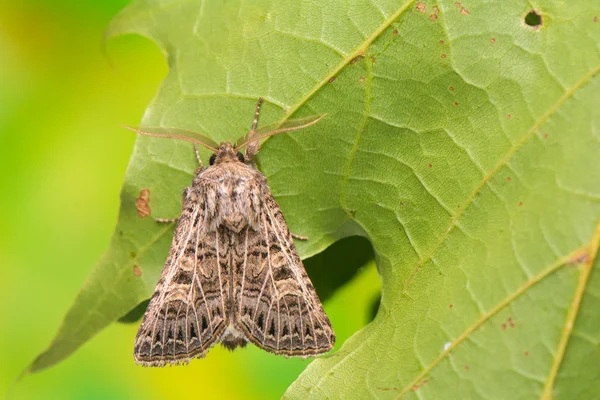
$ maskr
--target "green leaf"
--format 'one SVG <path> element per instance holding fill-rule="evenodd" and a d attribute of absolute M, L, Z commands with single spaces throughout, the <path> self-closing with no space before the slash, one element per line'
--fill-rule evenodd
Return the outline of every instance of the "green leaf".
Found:
<path fill-rule="evenodd" d="M 165 51 L 171 70 L 145 116 L 142 125 L 176 127 L 201 132 L 216 141 L 237 139 L 248 131 L 257 97 L 265 97 L 261 125 L 328 112 L 328 116 L 315 126 L 268 139 L 259 155 L 259 162 L 292 230 L 311 239 L 298 245 L 303 258 L 317 254 L 344 236 L 363 235 L 373 244 L 383 282 L 382 299 L 375 320 L 344 343 L 339 351 L 312 362 L 285 394 L 287 398 L 551 398 L 589 398 L 600 392 L 600 326 L 597 313 L 600 288 L 596 256 L 600 240 L 600 139 L 600 81 L 597 74 L 600 69 L 600 5 L 595 2 L 546 1 L 534 6 L 540 18 L 525 18 L 532 10 L 531 2 L 512 0 L 500 2 L 403 2 L 383 0 L 209 2 L 148 0 L 134 2 L 113 20 L 108 35 L 134 32 L 150 37 Z M 189 185 L 196 163 L 190 143 L 142 137 L 137 140 L 122 192 L 121 216 L 110 249 L 93 271 L 66 318 L 53 344 L 29 368 L 33 372 L 63 359 L 92 336 L 149 297 L 158 278 L 171 238 L 171 229 L 137 216 L 135 201 L 141 189 L 150 188 L 151 215 L 168 218 L 179 214 L 181 189 Z"/>

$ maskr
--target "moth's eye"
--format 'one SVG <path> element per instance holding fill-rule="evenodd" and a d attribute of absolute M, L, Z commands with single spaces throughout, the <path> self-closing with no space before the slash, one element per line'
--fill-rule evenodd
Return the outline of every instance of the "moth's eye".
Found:
<path fill-rule="evenodd" d="M 216 159 L 216 153 L 213 153 L 210 158 L 209 161 L 209 165 L 213 165 Z"/>
<path fill-rule="evenodd" d="M 238 151 L 237 153 L 237 157 L 240 162 L 244 162 L 244 155 L 240 152 Z"/>

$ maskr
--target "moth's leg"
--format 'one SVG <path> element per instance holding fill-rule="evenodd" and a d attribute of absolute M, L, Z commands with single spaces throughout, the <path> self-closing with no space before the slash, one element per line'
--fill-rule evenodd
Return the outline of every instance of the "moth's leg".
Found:
<path fill-rule="evenodd" d="M 201 168 L 204 169 L 204 166 L 202 161 L 200 155 L 197 143 L 194 143 L 194 146 L 195 154 Z"/>
<path fill-rule="evenodd" d="M 170 223 L 177 222 L 179 219 L 179 217 L 175 217 L 177 218 L 164 219 L 166 218 L 154 218 L 155 222 L 160 223 Z"/>
<path fill-rule="evenodd" d="M 291 233 L 291 236 L 296 239 L 305 241 L 309 239 L 307 236 L 295 235 L 297 234 Z"/>
<path fill-rule="evenodd" d="M 160 223 L 171 223 L 176 222 L 178 221 L 180 217 L 177 217 L 173 218 L 154 218 L 155 222 Z M 190 187 L 186 187 L 183 191 L 182 196 L 182 202 L 185 200 L 189 193 Z"/>
<path fill-rule="evenodd" d="M 248 144 L 246 148 L 245 157 L 248 163 L 254 163 L 254 156 L 258 153 L 260 146 L 260 141 L 253 141 Z M 251 139 L 255 134 L 259 118 L 261 107 L 263 100 L 261 96 L 257 102 L 254 119 L 253 120 L 251 129 L 247 139 Z"/>

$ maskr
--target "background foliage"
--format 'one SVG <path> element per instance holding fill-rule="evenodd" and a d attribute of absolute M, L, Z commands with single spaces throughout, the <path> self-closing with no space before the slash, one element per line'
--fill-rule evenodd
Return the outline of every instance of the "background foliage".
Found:
<path fill-rule="evenodd" d="M 291 224 L 313 239 L 300 247 L 304 256 L 317 253 L 338 238 L 351 234 L 367 235 L 375 247 L 384 284 L 382 304 L 376 319 L 332 356 L 314 361 L 287 393 L 292 398 L 349 396 L 393 398 L 418 396 L 436 398 L 450 389 L 456 398 L 546 397 L 588 397 L 597 392 L 599 368 L 581 368 L 599 364 L 598 333 L 594 311 L 598 284 L 594 268 L 599 241 L 598 171 L 598 73 L 599 67 L 597 15 L 591 4 L 537 3 L 514 1 L 499 3 L 331 2 L 324 6 L 306 2 L 253 3 L 137 2 L 116 20 L 112 32 L 138 32 L 152 37 L 167 54 L 171 72 L 145 116 L 144 123 L 200 128 L 217 139 L 236 138 L 248 123 L 240 118 L 260 94 L 267 97 L 266 120 L 324 112 L 331 114 L 315 135 L 281 136 L 268 142 L 260 162 Z M 109 253 L 98 264 L 67 317 L 54 344 L 31 365 L 34 371 L 60 360 L 150 294 L 161 264 L 160 248 L 168 246 L 167 231 L 136 220 L 132 202 L 143 186 L 159 187 L 157 214 L 175 214 L 179 199 L 171 194 L 186 184 L 193 167 L 188 145 L 139 139 L 122 194 L 121 221 Z M 233 373 L 245 393 L 278 394 L 307 363 L 280 359 L 251 349 L 235 356 L 218 351 L 195 368 L 216 373 L 211 387 L 220 389 Z M 377 286 L 373 268 L 367 268 L 325 303 L 341 341 L 365 322 Z M 542 15 L 543 26 L 531 27 L 523 22 L 533 7 Z M 143 263 L 143 279 L 126 275 L 137 261 Z M 172 374 L 178 380 L 195 370 L 191 368 Z M 166 371 L 144 373 L 167 377 Z"/>
<path fill-rule="evenodd" d="M 87 399 L 133 399 L 198 398 L 200 382 L 210 383 L 201 389 L 202 398 L 278 398 L 308 363 L 304 361 L 280 359 L 251 348 L 231 354 L 217 347 L 204 362 L 193 363 L 186 368 L 144 369 L 133 365 L 132 350 L 137 324 L 113 324 L 59 365 L 24 378 L 17 384 L 13 383 L 30 362 L 50 343 L 91 268 L 107 248 L 118 215 L 120 190 L 135 136 L 118 125 L 125 123 L 137 125 L 168 70 L 163 55 L 150 40 L 131 35 L 108 41 L 108 53 L 116 71 L 102 55 L 101 42 L 109 20 L 126 5 L 128 1 L 30 1 L 0 2 L 0 155 L 0 221 L 0 263 L 4 286 L 0 296 L 3 305 L 0 317 L 0 396 L 10 391 L 12 399 L 68 398 Z M 368 322 L 380 283 L 375 270 L 372 266 L 361 273 L 360 279 L 347 285 L 328 301 L 328 311 L 337 321 L 343 339 Z M 345 305 L 359 305 L 357 313 L 347 314 Z M 346 281 L 352 277 L 339 270 L 337 280 Z M 329 298 L 333 289 L 323 288 Z M 328 260 L 314 260 L 327 266 Z"/>

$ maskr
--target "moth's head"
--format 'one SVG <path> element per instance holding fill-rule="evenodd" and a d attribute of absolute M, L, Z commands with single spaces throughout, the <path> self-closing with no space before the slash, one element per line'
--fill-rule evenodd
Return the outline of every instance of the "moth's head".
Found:
<path fill-rule="evenodd" d="M 217 151 L 210 156 L 209 162 L 210 166 L 226 162 L 244 162 L 244 155 L 239 151 L 235 150 L 230 142 L 221 142 Z"/>

